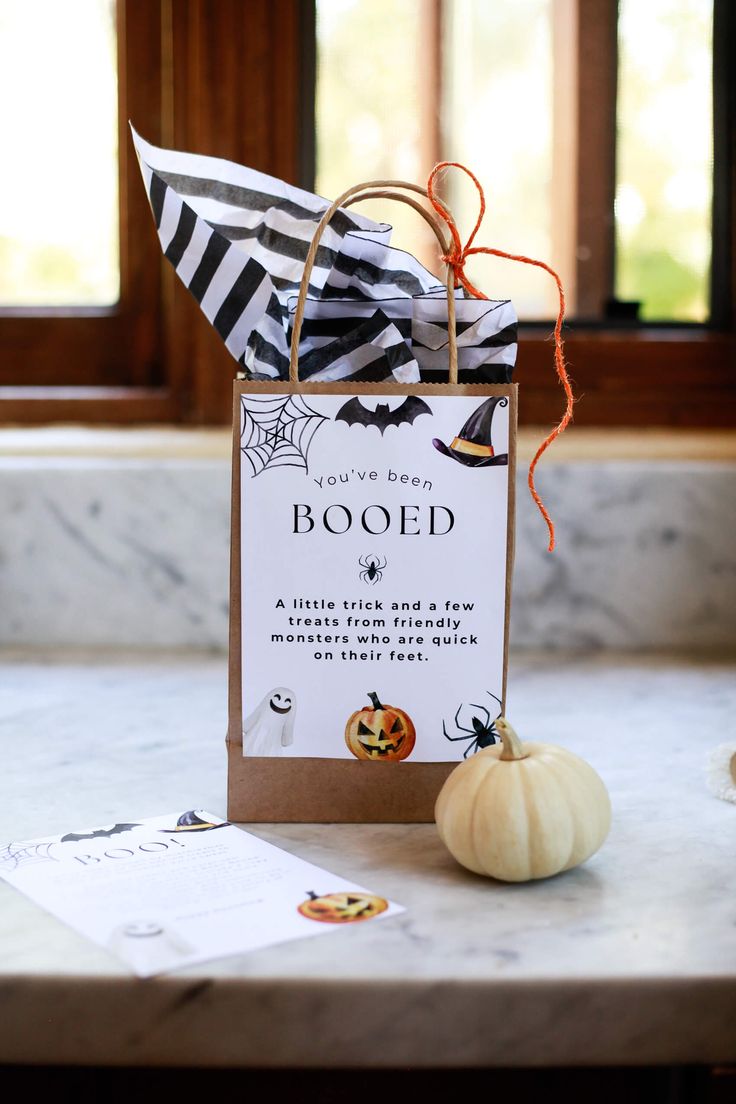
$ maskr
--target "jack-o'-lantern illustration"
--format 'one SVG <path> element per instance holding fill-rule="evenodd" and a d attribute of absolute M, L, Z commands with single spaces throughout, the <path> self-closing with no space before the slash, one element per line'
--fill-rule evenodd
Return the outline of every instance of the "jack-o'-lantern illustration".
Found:
<path fill-rule="evenodd" d="M 380 897 L 362 893 L 358 891 L 334 893 L 320 896 L 310 891 L 308 899 L 298 906 L 298 911 L 308 919 L 329 923 L 349 923 L 369 919 L 385 911 L 388 907 L 388 902 Z"/>
<path fill-rule="evenodd" d="M 359 760 L 402 760 L 408 757 L 414 748 L 416 735 L 414 724 L 406 712 L 399 708 L 381 703 L 376 692 L 369 692 L 369 697 L 373 706 L 361 709 L 353 713 L 346 724 L 345 738 L 348 748 Z"/>

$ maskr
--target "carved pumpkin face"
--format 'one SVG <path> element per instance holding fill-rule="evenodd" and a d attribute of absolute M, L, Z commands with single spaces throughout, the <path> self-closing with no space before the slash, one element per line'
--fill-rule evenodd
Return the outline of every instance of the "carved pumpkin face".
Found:
<path fill-rule="evenodd" d="M 309 898 L 298 907 L 298 911 L 308 919 L 329 923 L 349 923 L 372 918 L 388 908 L 388 902 L 380 897 L 361 893 L 357 891 L 336 893 L 320 896 L 310 892 Z"/>
<path fill-rule="evenodd" d="M 369 696 L 373 706 L 359 710 L 352 714 L 346 726 L 345 735 L 346 744 L 350 750 L 359 760 L 403 760 L 409 756 L 414 747 L 416 734 L 414 725 L 407 713 L 400 709 L 380 702 L 375 692 L 371 692 Z"/>

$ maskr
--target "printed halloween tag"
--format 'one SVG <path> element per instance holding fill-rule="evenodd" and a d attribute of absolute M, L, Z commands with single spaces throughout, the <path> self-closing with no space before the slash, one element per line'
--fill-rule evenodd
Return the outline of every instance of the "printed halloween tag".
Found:
<path fill-rule="evenodd" d="M 403 911 L 403 907 L 291 854 L 201 809 L 188 811 L 9 844 L 0 848 L 0 876 L 54 915 L 128 964 L 139 977 L 155 974 L 312 935 L 317 935 L 375 918 L 386 918 Z"/>
<path fill-rule="evenodd" d="M 510 477 L 513 473 L 513 387 L 440 389 L 340 388 L 273 394 L 244 383 L 239 398 L 240 531 L 242 678 L 242 752 L 244 756 L 435 762 L 458 760 L 499 740 L 494 726 L 504 694 L 506 640 Z"/>

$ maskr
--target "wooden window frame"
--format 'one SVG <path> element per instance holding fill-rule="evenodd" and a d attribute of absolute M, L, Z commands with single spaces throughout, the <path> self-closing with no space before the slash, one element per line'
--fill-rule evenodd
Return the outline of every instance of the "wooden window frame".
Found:
<path fill-rule="evenodd" d="M 557 0 L 555 34 L 566 52 L 573 44 L 573 55 L 558 60 L 573 63 L 576 74 L 573 109 L 577 127 L 571 143 L 576 152 L 572 174 L 567 166 L 553 187 L 569 187 L 576 197 L 575 244 L 587 244 L 586 256 L 578 258 L 574 275 L 578 318 L 566 321 L 565 354 L 580 402 L 575 413 L 576 424 L 590 426 L 691 427 L 736 427 L 736 343 L 734 302 L 736 243 L 734 215 L 736 191 L 736 73 L 732 61 L 736 45 L 736 10 L 731 0 L 714 0 L 713 63 L 714 134 L 713 249 L 710 321 L 706 324 L 624 324 L 582 319 L 599 315 L 602 302 L 613 296 L 615 252 L 613 208 L 616 168 L 617 0 Z M 551 322 L 520 324 L 516 379 L 520 382 L 519 417 L 524 424 L 546 425 L 558 418 L 563 397 L 554 374 L 550 341 Z M 432 0 L 428 24 L 437 39 L 425 46 L 426 68 L 435 65 L 434 79 L 424 83 L 436 98 L 428 117 L 441 118 L 443 0 Z M 438 128 L 426 128 L 435 145 L 428 150 L 430 162 L 442 159 L 442 137 Z"/>
<path fill-rule="evenodd" d="M 158 78 L 161 50 L 161 23 L 155 5 L 141 0 L 126 0 L 118 6 L 120 303 L 108 308 L 5 308 L 0 311 L 0 410 L 5 422 L 76 420 L 112 421 L 169 420 L 176 416 L 174 397 L 163 384 L 161 332 L 157 314 L 161 295 L 161 266 L 153 260 L 139 229 L 151 218 L 127 131 L 127 116 L 135 118 L 143 132 L 160 133 L 161 85 Z M 60 358 L 64 362 L 63 386 L 58 385 Z"/>
<path fill-rule="evenodd" d="M 310 188 L 314 178 L 314 0 L 119 0 L 121 239 L 121 302 L 112 309 L 0 311 L 0 416 L 4 423 L 38 424 L 54 422 L 222 424 L 230 419 L 231 380 L 237 366 L 162 257 L 128 133 L 128 118 L 153 143 L 225 157 Z M 736 33 L 736 12 L 729 0 L 715 0 L 714 55 L 715 139 L 713 297 L 712 323 L 706 326 L 631 326 L 571 323 L 566 334 L 567 357 L 582 400 L 576 411 L 577 425 L 736 427 L 736 341 L 734 333 L 734 217 L 736 94 L 729 65 Z M 610 280 L 613 251 L 613 96 L 596 118 L 580 107 L 591 103 L 590 78 L 615 89 L 615 0 L 578 0 L 578 141 L 600 168 L 595 176 L 577 167 L 578 233 L 584 241 L 587 223 L 608 219 L 609 235 L 596 235 L 601 249 L 577 276 L 579 288 Z M 520 412 L 525 424 L 549 424 L 560 414 L 561 394 L 553 374 L 548 325 L 521 325 L 519 350 Z M 430 72 L 441 69 L 441 0 L 428 0 L 422 47 Z M 422 130 L 427 164 L 440 152 L 437 114 L 428 109 Z M 74 366 L 74 385 L 55 386 L 59 356 Z M 25 378 L 22 388 L 8 381 Z"/>
<path fill-rule="evenodd" d="M 598 323 L 571 322 L 566 329 L 566 355 L 582 401 L 576 410 L 576 424 L 651 427 L 736 427 L 736 342 L 734 305 L 736 241 L 734 215 L 736 188 L 736 83 L 732 60 L 736 38 L 736 11 L 730 0 L 714 0 L 713 62 L 714 144 L 713 243 L 710 316 L 708 324 L 657 324 L 613 325 L 605 321 Z M 617 0 L 577 0 L 577 88 L 578 148 L 586 150 L 586 163 L 577 158 L 578 240 L 597 243 L 588 262 L 578 262 L 577 279 L 579 314 L 593 313 L 602 295 L 612 295 L 614 279 L 615 103 L 617 64 Z M 549 421 L 551 403 L 560 404 L 559 390 L 550 377 L 550 346 L 537 327 L 521 326 L 519 347 L 520 417 L 528 423 Z M 605 234 L 590 233 L 590 227 L 606 226 Z M 598 104 L 598 113 L 590 111 L 591 104 Z M 602 85 L 608 93 L 603 97 L 598 93 Z"/>
<path fill-rule="evenodd" d="M 229 421 L 235 363 L 161 254 L 129 132 L 128 120 L 153 144 L 196 151 L 237 161 L 296 183 L 308 177 L 310 151 L 302 121 L 302 41 L 313 34 L 313 4 L 305 0 L 118 0 L 118 27 L 121 299 L 114 308 L 0 310 L 0 422 L 7 424 L 85 423 L 106 424 L 181 423 L 211 425 Z M 60 356 L 67 366 L 65 385 L 57 385 Z"/>

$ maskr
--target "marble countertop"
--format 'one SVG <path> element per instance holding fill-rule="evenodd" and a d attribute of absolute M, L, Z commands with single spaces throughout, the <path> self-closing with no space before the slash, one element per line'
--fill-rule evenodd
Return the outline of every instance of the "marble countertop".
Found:
<path fill-rule="evenodd" d="M 329 939 L 305 940 L 147 980 L 136 979 L 111 957 L 0 882 L 0 1062 L 279 1067 L 532 1066 L 725 1062 L 736 1059 L 736 807 L 711 797 L 703 777 L 708 750 L 736 735 L 736 663 L 720 659 L 599 654 L 583 658 L 526 654 L 512 658 L 508 713 L 522 736 L 563 744 L 588 759 L 604 778 L 612 797 L 615 823 L 606 846 L 584 866 L 547 881 L 509 887 L 461 870 L 443 848 L 432 825 L 255 825 L 257 834 L 402 903 L 407 913 L 375 925 L 340 930 Z M 225 814 L 226 663 L 220 655 L 165 652 L 68 653 L 8 652 L 0 655 L 0 736 L 3 752 L 0 840 L 21 839 L 196 806 Z"/>

